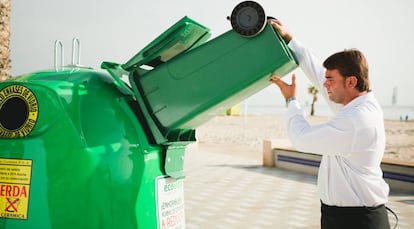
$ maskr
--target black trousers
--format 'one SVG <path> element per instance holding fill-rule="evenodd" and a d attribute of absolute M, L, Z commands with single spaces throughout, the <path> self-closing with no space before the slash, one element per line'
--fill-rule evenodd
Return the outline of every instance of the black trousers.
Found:
<path fill-rule="evenodd" d="M 329 206 L 322 203 L 321 210 L 322 215 L 321 218 L 321 229 L 390 229 L 387 210 L 384 205 L 382 205 L 375 207 L 345 207 Z"/>

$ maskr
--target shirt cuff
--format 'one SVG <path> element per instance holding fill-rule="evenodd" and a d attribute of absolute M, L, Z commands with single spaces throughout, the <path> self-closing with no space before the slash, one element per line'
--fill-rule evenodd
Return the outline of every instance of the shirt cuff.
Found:
<path fill-rule="evenodd" d="M 291 100 L 287 105 L 288 105 L 287 112 L 287 118 L 290 118 L 296 115 L 300 115 L 305 116 L 305 114 L 303 110 L 301 108 L 299 101 L 295 100 Z"/>
<path fill-rule="evenodd" d="M 298 50 L 298 47 L 302 47 L 301 43 L 300 43 L 294 36 L 288 44 L 287 44 L 289 48 L 290 48 L 295 51 Z"/>
<path fill-rule="evenodd" d="M 286 106 L 288 106 L 288 104 L 292 101 L 296 100 L 296 98 L 297 97 L 293 96 L 286 99 Z"/>

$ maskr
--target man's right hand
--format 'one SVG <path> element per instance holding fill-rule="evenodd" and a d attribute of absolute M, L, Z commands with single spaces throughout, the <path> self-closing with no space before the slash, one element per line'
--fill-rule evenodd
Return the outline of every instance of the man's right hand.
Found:
<path fill-rule="evenodd" d="M 280 34 L 286 43 L 287 44 L 291 41 L 293 37 L 289 32 L 289 31 L 285 29 L 281 21 L 277 19 L 268 19 L 268 21 L 272 26 L 273 28 L 277 29 Z"/>

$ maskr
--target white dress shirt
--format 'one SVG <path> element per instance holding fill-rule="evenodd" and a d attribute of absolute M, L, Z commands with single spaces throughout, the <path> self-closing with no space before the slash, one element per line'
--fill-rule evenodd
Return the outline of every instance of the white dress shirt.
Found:
<path fill-rule="evenodd" d="M 374 96 L 373 91 L 356 98 L 345 106 L 329 101 L 326 90 L 323 86 L 325 79 L 325 69 L 322 64 L 311 52 L 306 49 L 296 40 L 292 39 L 289 45 L 296 57 L 301 68 L 311 81 L 324 96 L 334 111 L 335 117 L 326 123 L 311 126 L 306 119 L 298 101 L 294 100 L 289 103 L 286 118 L 286 123 L 288 135 L 295 148 L 300 151 L 321 154 L 322 158 L 318 175 L 318 186 L 322 202 L 327 205 L 340 206 L 376 206 L 387 203 L 389 187 L 383 178 L 383 174 L 380 166 L 385 148 L 385 133 L 382 109 Z"/>

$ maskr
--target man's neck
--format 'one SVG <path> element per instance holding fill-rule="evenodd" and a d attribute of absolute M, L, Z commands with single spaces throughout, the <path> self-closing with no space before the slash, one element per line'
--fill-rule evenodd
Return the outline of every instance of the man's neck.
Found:
<path fill-rule="evenodd" d="M 368 91 L 359 92 L 358 90 L 358 92 L 350 94 L 349 99 L 345 101 L 347 102 L 343 103 L 343 105 L 347 105 L 348 104 L 352 101 L 358 97 L 362 96 L 368 93 Z"/>

